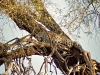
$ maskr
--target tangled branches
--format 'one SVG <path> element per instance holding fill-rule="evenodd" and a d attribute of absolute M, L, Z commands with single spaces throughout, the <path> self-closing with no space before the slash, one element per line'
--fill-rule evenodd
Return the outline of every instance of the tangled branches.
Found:
<path fill-rule="evenodd" d="M 78 44 L 71 42 L 72 43 L 73 43 L 71 47 L 67 46 L 69 44 L 71 44 L 67 42 L 66 44 L 68 44 L 66 45 L 62 44 L 64 42 L 53 42 L 56 38 L 55 39 L 49 38 L 50 39 L 49 41 L 54 43 L 52 44 L 48 43 L 50 42 L 44 42 L 49 40 L 46 40 L 48 37 L 47 38 L 45 37 L 45 41 L 43 40 L 39 42 L 38 39 L 36 42 L 36 40 L 31 38 L 31 35 L 28 35 L 26 36 L 19 39 L 18 37 L 16 41 L 16 38 L 6 43 L 6 45 L 7 45 L 9 49 L 10 47 L 10 53 L 8 50 L 7 53 L 4 55 L 3 53 L 3 58 L 6 58 L 7 62 L 11 62 L 12 59 L 16 59 L 13 61 L 16 61 L 18 64 L 18 59 L 21 60 L 18 58 L 22 57 L 26 57 L 32 55 L 40 55 L 47 56 L 44 61 L 43 65 L 49 63 L 48 60 L 51 56 L 52 57 L 52 61 L 54 61 L 54 62 L 58 68 L 62 71 L 64 75 L 70 75 L 74 74 L 77 75 L 75 74 L 82 75 L 89 75 L 87 74 L 95 75 L 94 67 L 92 66 L 95 64 L 93 64 L 88 52 L 83 50 L 80 50 L 79 44 Z M 55 36 L 61 36 L 59 35 L 55 33 L 54 32 Z M 49 37 L 51 37 L 52 35 L 48 33 Z M 41 70 L 40 68 L 39 75 L 40 75 L 41 71 Z M 9 43 L 13 42 L 11 41 L 15 41 L 11 44 L 9 44 Z M 41 37 L 42 40 L 44 37 Z M 34 68 L 33 71 L 35 74 Z M 47 73 L 47 68 L 46 71 L 45 73 Z M 15 48 L 13 47 L 17 47 L 17 49 Z M 60 37 L 62 38 L 65 36 Z M 16 70 L 15 74 L 17 72 Z M 25 73 L 24 71 L 23 74 Z M 69 41 L 68 39 L 67 41 Z"/>

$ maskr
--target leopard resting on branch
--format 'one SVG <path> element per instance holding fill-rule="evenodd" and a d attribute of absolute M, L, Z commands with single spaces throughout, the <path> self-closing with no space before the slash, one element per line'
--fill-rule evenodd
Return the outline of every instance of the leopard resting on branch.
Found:
<path fill-rule="evenodd" d="M 46 31 L 48 32 L 40 32 L 35 36 L 39 42 L 42 42 L 51 43 L 51 45 L 56 46 L 54 45 L 60 44 L 65 46 L 67 50 L 69 50 L 73 47 L 75 47 L 79 49 L 77 50 L 81 53 L 79 54 L 83 54 L 85 63 L 86 63 L 86 67 L 90 69 L 90 72 L 92 68 L 91 67 L 90 62 L 89 64 L 90 59 L 89 61 L 90 57 L 89 58 L 88 54 L 89 53 L 85 54 L 83 49 L 81 45 L 75 41 L 73 41 L 68 38 L 67 37 L 60 34 L 55 33 L 51 31 Z M 65 54 L 67 54 L 67 52 L 65 51 L 62 52 Z M 55 51 L 53 51 L 53 54 L 51 55 L 53 55 Z M 60 57 L 63 59 L 61 56 Z M 64 60 L 66 61 L 65 58 Z M 70 67 L 71 67 L 71 66 L 70 65 Z M 91 73 L 92 75 L 92 72 Z"/>

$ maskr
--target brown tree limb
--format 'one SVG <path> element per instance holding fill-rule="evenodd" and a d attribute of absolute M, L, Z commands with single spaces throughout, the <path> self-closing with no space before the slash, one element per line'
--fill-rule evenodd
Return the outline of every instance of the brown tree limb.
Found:
<path fill-rule="evenodd" d="M 51 16 L 46 9 L 42 1 L 43 0 L 31 0 L 33 4 L 36 9 L 36 11 L 40 14 L 38 16 L 34 16 L 35 19 L 40 22 L 50 30 L 58 34 L 66 35 L 61 29 L 59 26 Z M 56 28 L 56 29 L 55 30 L 55 28 Z"/>
<path fill-rule="evenodd" d="M 9 52 L 5 55 L 2 56 L 7 59 L 9 61 L 13 59 L 19 58 L 32 55 L 38 55 L 36 54 L 41 55 L 42 55 L 46 56 L 50 54 L 49 53 L 53 50 L 48 50 L 52 48 L 49 47 L 52 47 L 48 44 L 47 46 L 47 43 L 38 43 L 35 47 L 34 45 L 32 46 L 28 46 L 21 48 L 15 49 L 17 50 L 11 50 L 13 51 Z M 62 72 L 66 72 L 66 68 L 64 71 L 64 63 L 66 62 L 61 62 L 63 61 L 59 59 L 61 56 L 64 60 L 64 57 L 62 55 L 59 57 L 60 56 L 56 53 L 54 53 L 53 56 L 53 60 L 55 60 L 55 62 L 59 69 L 60 67 Z M 73 56 L 70 55 L 66 56 L 69 58 L 69 60 L 65 59 L 65 61 L 69 61 L 66 63 L 69 63 L 65 66 L 70 66 L 68 65 L 72 66 L 72 65 L 77 63 L 77 59 L 76 58 L 77 54 L 78 54 L 80 53 L 76 53 L 74 50 L 75 54 L 73 54 Z M 81 60 L 81 63 L 84 63 L 83 66 L 85 64 L 83 59 L 85 57 L 81 55 L 78 55 L 79 61 Z M 60 55 L 62 52 L 60 53 L 59 51 L 60 51 L 58 46 L 58 54 L 59 53 Z M 46 48 L 47 49 L 43 50 L 44 46 Z M 64 50 L 60 48 L 62 51 L 65 51 Z M 68 69 L 68 70 L 72 71 L 69 69 Z M 72 57 L 68 57 L 69 56 L 70 56 Z M 46 55 L 45 53 L 46 51 Z M 58 65 L 57 63 L 58 61 Z M 81 64 L 80 65 L 81 67 Z"/>
<path fill-rule="evenodd" d="M 34 10 L 33 12 L 32 9 L 30 7 L 26 6 L 19 5 L 19 6 L 15 4 L 14 3 L 14 2 L 8 0 L 8 2 L 2 1 L 0 4 L 1 4 L 0 7 L 2 8 L 0 8 L 4 13 L 5 11 L 7 15 L 8 14 L 9 17 L 12 18 L 19 28 L 23 29 L 29 32 L 29 33 L 33 33 L 33 30 L 35 34 L 36 33 L 44 31 L 44 30 L 41 26 L 40 24 L 35 21 L 36 20 L 40 22 L 44 25 L 47 27 L 45 28 L 47 28 L 51 31 L 56 32 L 54 33 L 61 34 L 67 36 L 67 38 L 71 39 L 61 30 L 61 28 L 59 26 L 50 15 L 44 6 L 41 0 L 38 1 L 32 0 L 32 4 L 33 2 L 35 9 L 36 7 L 36 11 Z M 6 3 L 8 3 L 8 5 L 3 5 Z M 38 15 L 35 13 L 38 12 Z"/>

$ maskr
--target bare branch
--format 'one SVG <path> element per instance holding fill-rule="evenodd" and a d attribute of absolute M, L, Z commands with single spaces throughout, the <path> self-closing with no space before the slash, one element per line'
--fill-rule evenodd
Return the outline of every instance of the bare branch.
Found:
<path fill-rule="evenodd" d="M 12 68 L 12 67 L 14 63 L 15 62 L 10 62 L 9 67 L 8 65 L 7 71 L 6 71 L 1 75 L 7 75 Z"/>

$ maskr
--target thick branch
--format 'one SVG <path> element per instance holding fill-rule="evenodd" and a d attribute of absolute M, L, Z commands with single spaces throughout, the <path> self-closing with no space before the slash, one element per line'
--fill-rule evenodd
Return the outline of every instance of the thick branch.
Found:
<path fill-rule="evenodd" d="M 29 32 L 29 33 L 33 33 L 33 30 L 35 34 L 36 33 L 44 31 L 44 29 L 40 26 L 42 25 L 38 25 L 40 24 L 36 22 L 36 20 L 40 22 L 44 25 L 47 27 L 45 28 L 47 28 L 51 31 L 56 32 L 54 33 L 61 34 L 67 36 L 67 38 L 71 39 L 61 30 L 61 28 L 59 26 L 50 15 L 44 6 L 41 0 L 36 1 L 38 0 L 32 0 L 32 4 L 33 2 L 35 9 L 36 7 L 36 11 L 34 10 L 33 12 L 32 9 L 30 7 L 21 5 L 17 6 L 19 5 L 13 4 L 15 3 L 8 0 L 8 2 L 2 1 L 0 4 L 1 4 L 0 7 L 3 12 L 7 12 L 5 13 L 8 14 L 9 17 L 12 18 L 19 28 L 23 29 Z M 3 5 L 7 3 L 8 3 L 8 5 Z M 35 13 L 38 12 L 38 15 Z"/>
<path fill-rule="evenodd" d="M 31 0 L 33 4 L 36 9 L 36 10 L 39 14 L 39 16 L 34 16 L 35 19 L 40 22 L 44 25 L 50 30 L 59 34 L 61 34 L 65 35 L 65 34 L 61 29 L 59 26 L 51 16 L 48 12 L 44 6 L 43 2 L 41 1 L 43 0 Z"/>

